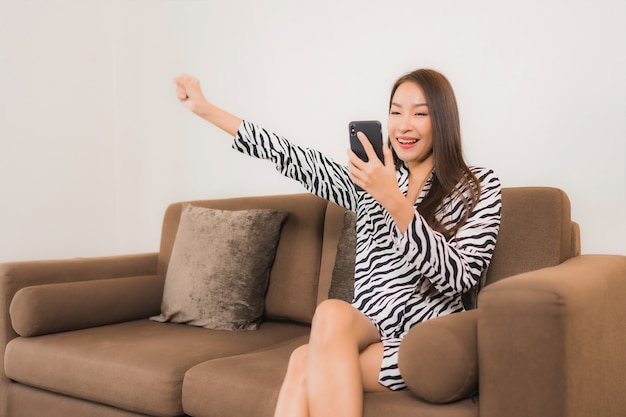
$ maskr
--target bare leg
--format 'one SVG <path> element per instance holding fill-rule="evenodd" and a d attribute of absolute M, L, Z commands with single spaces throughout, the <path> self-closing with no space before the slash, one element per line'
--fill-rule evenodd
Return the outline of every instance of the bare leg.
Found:
<path fill-rule="evenodd" d="M 363 412 L 363 402 L 364 382 L 377 378 L 382 360 L 382 349 L 370 350 L 365 360 L 366 364 L 361 364 L 361 353 L 370 345 L 380 343 L 380 336 L 378 330 L 370 320 L 348 303 L 336 300 L 327 300 L 318 307 L 313 321 L 308 352 L 307 391 L 310 415 L 316 417 L 332 416 L 353 417 L 361 417 Z M 375 369 L 375 375 L 363 375 L 362 368 L 370 373 Z"/>
<path fill-rule="evenodd" d="M 308 360 L 308 345 L 303 345 L 298 348 L 292 353 L 285 378 L 280 391 L 277 405 L 274 416 L 277 417 L 309 417 L 306 380 L 306 372 Z"/>
<path fill-rule="evenodd" d="M 285 417 L 362 416 L 363 392 L 383 391 L 388 389 L 377 382 L 383 355 L 383 349 L 378 331 L 371 321 L 348 303 L 335 300 L 327 300 L 318 307 L 313 322 L 310 344 L 299 347 L 292 354 L 289 365 L 279 396 L 274 417 Z"/>
<path fill-rule="evenodd" d="M 360 358 L 362 379 L 362 383 L 364 392 L 381 392 L 390 390 L 385 386 L 380 384 L 379 377 L 383 355 L 384 355 L 383 344 L 379 342 L 370 345 L 361 352 Z"/>

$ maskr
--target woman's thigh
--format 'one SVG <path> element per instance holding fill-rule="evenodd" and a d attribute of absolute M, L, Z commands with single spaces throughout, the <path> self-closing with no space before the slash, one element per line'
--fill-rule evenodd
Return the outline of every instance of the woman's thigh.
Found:
<path fill-rule="evenodd" d="M 332 346 L 336 347 L 340 340 L 345 338 L 348 343 L 357 343 L 360 354 L 359 360 L 364 391 L 369 392 L 384 391 L 389 389 L 379 383 L 378 380 L 383 359 L 383 346 L 378 328 L 374 324 L 369 318 L 349 303 L 338 300 L 326 300 L 319 305 L 314 318 L 311 336 L 312 342 L 325 340 Z"/>
<path fill-rule="evenodd" d="M 386 391 L 389 389 L 379 383 L 379 376 L 384 354 L 383 345 L 380 341 L 369 345 L 360 353 L 360 359 L 362 379 L 364 392 L 377 392 Z"/>

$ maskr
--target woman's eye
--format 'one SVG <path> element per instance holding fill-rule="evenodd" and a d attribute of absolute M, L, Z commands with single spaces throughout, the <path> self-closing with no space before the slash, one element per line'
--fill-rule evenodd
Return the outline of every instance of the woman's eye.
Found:
<path fill-rule="evenodd" d="M 420 112 L 419 112 L 414 115 L 418 116 L 428 116 L 428 113 Z"/>

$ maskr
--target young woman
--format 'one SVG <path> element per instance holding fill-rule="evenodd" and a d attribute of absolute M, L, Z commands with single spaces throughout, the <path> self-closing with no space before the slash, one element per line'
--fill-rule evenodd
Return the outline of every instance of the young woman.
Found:
<path fill-rule="evenodd" d="M 400 77 L 391 90 L 388 120 L 389 147 L 384 146 L 384 162 L 380 162 L 364 134 L 358 135 L 370 158 L 366 163 L 349 150 L 347 167 L 333 161 L 316 151 L 302 148 L 275 134 L 226 112 L 205 100 L 197 79 L 184 75 L 176 79 L 178 98 L 192 111 L 235 137 L 233 147 L 246 154 L 272 161 L 281 173 L 302 183 L 309 191 L 357 213 L 357 245 L 354 296 L 352 304 L 337 300 L 327 300 L 319 305 L 314 315 L 309 344 L 294 350 L 279 396 L 275 416 L 361 416 L 363 411 L 363 393 L 406 388 L 398 368 L 398 353 L 400 342 L 411 326 L 422 321 L 463 310 L 461 295 L 474 287 L 490 262 L 500 223 L 500 181 L 490 169 L 468 167 L 463 159 L 457 103 L 451 85 L 443 75 L 433 70 L 420 69 Z"/>

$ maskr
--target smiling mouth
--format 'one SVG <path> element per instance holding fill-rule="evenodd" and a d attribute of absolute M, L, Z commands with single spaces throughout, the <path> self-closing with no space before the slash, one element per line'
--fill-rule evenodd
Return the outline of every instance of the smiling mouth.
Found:
<path fill-rule="evenodd" d="M 419 139 L 411 138 L 397 138 L 398 143 L 402 145 L 411 145 L 416 143 L 420 140 Z"/>

